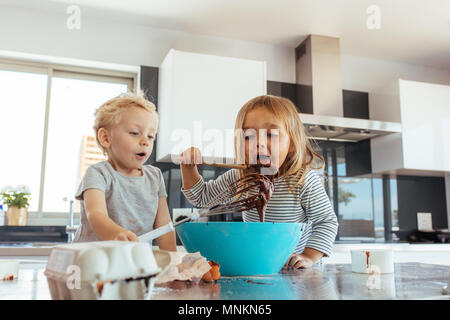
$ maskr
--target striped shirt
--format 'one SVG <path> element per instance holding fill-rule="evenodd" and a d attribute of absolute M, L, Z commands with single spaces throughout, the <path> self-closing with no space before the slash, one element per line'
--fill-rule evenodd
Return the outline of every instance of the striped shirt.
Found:
<path fill-rule="evenodd" d="M 269 222 L 284 222 L 305 223 L 306 225 L 297 245 L 294 251 L 296 253 L 301 253 L 306 247 L 315 249 L 323 253 L 326 258 L 331 255 L 334 241 L 337 233 L 338 223 L 335 213 L 319 176 L 314 170 L 308 170 L 302 183 L 289 192 L 289 187 L 295 185 L 295 180 L 291 177 L 280 177 L 274 179 L 275 190 L 267 204 L 264 221 Z M 214 199 L 220 195 L 230 184 L 238 179 L 238 170 L 232 169 L 217 177 L 219 178 L 205 182 L 202 177 L 195 185 L 188 189 L 182 189 L 182 191 L 191 204 L 198 207 L 204 207 Z M 245 222 L 260 222 L 258 213 L 256 208 L 248 211 L 244 211 L 242 216 Z"/>

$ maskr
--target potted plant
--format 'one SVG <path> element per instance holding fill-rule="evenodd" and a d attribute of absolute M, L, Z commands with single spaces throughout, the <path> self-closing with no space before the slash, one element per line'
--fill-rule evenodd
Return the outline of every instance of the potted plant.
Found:
<path fill-rule="evenodd" d="M 2 203 L 7 205 L 8 209 L 6 213 L 7 225 L 16 226 L 24 226 L 27 222 L 29 202 L 31 193 L 27 187 L 23 185 L 20 185 L 15 188 L 8 186 L 1 191 Z"/>

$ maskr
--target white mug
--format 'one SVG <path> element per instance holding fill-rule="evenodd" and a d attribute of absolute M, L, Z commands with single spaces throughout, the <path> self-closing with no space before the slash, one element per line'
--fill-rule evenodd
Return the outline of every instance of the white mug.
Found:
<path fill-rule="evenodd" d="M 361 273 L 394 273 L 393 251 L 388 249 L 368 249 L 366 250 L 351 250 L 352 272 Z"/>

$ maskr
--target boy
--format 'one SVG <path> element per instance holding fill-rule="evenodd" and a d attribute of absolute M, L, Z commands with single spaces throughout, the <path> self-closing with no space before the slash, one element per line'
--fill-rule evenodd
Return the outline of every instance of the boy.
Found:
<path fill-rule="evenodd" d="M 120 240 L 129 241 L 138 241 L 137 235 L 140 235 L 164 225 L 171 221 L 166 199 L 167 195 L 162 174 L 159 169 L 150 165 L 143 166 L 151 154 L 158 124 L 158 117 L 155 106 L 143 97 L 143 92 L 137 94 L 123 94 L 106 102 L 96 110 L 94 128 L 98 145 L 107 156 L 108 160 L 93 165 L 88 168 L 81 182 L 76 195 L 76 199 L 81 200 L 81 226 L 76 233 L 74 241 Z M 176 251 L 175 234 L 171 232 L 157 239 L 160 249 Z"/>

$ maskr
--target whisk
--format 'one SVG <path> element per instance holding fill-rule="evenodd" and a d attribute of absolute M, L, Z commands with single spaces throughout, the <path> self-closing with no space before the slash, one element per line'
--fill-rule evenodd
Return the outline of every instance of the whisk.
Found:
<path fill-rule="evenodd" d="M 264 212 L 268 202 L 274 190 L 274 187 L 272 179 L 263 175 L 255 173 L 251 173 L 237 180 L 228 186 L 228 188 L 214 198 L 206 205 L 198 211 L 196 215 L 192 217 L 187 217 L 175 223 L 174 226 L 192 220 L 196 220 L 200 218 L 236 212 L 248 211 L 256 208 L 259 214 L 261 223 L 263 220 Z M 256 193 L 245 198 L 241 197 L 248 194 L 251 190 L 256 191 Z"/>
<path fill-rule="evenodd" d="M 257 208 L 261 223 L 264 221 L 264 212 L 268 202 L 274 190 L 273 179 L 257 173 L 251 173 L 232 183 L 224 190 L 210 201 L 194 215 L 183 219 L 174 223 L 171 222 L 164 226 L 149 232 L 138 237 L 140 241 L 148 242 L 161 236 L 171 231 L 174 231 L 174 227 L 186 222 L 199 219 L 199 218 L 225 214 L 229 213 L 246 211 Z M 251 196 L 241 198 L 251 193 Z M 256 191 L 256 195 L 252 193 Z"/>

